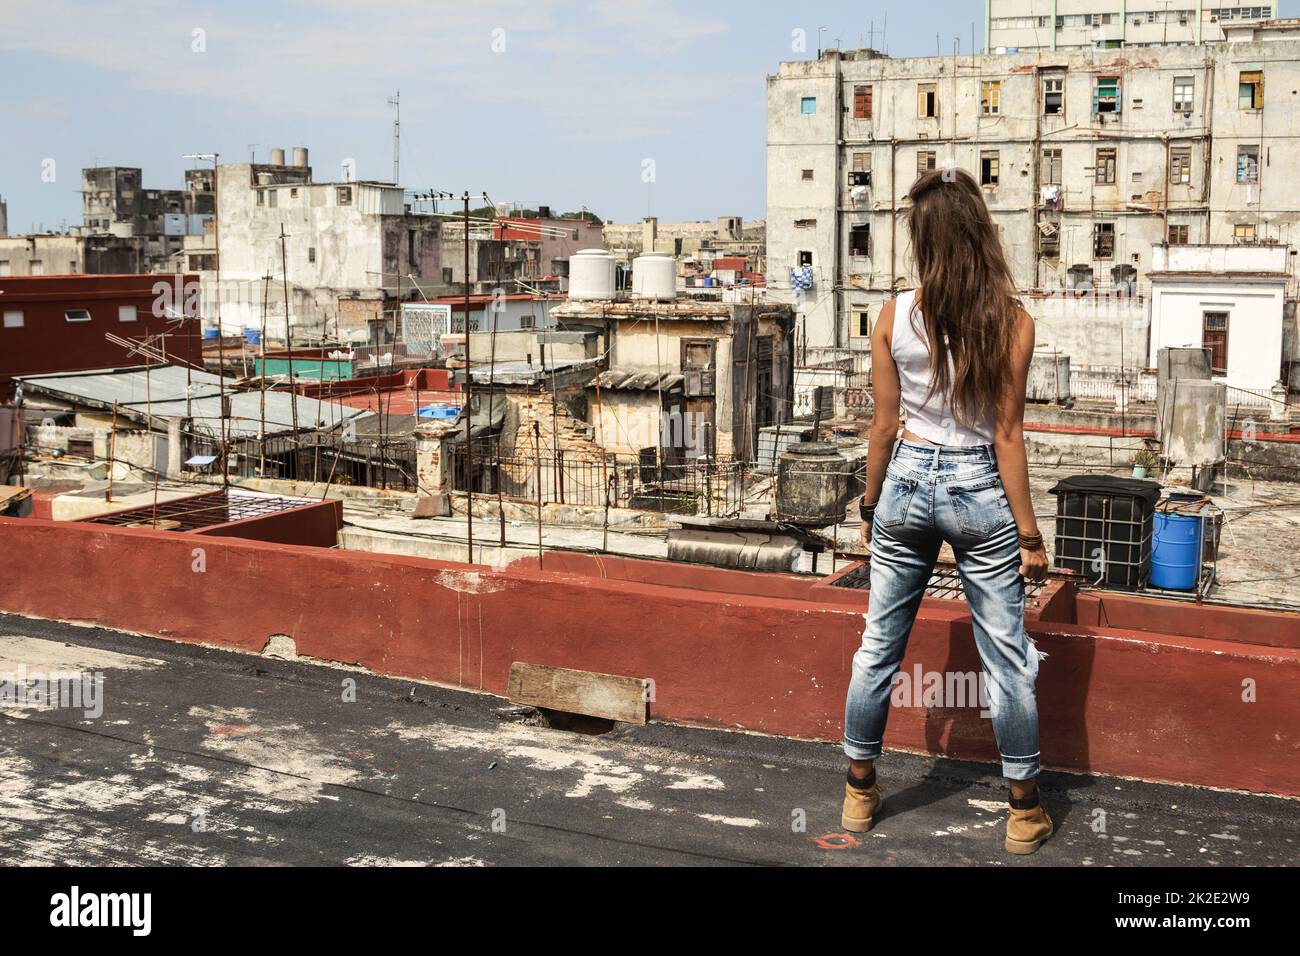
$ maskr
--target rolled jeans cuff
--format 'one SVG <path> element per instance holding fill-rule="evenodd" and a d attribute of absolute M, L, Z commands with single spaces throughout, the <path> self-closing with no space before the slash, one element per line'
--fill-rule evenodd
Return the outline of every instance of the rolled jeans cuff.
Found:
<path fill-rule="evenodd" d="M 882 741 L 871 744 L 858 742 L 845 737 L 843 745 L 844 752 L 850 760 L 877 760 L 882 754 Z"/>
<path fill-rule="evenodd" d="M 1002 756 L 1002 771 L 1005 778 L 1015 780 L 1028 780 L 1038 776 L 1040 772 L 1040 761 L 1038 753 L 1027 757 L 1012 757 Z"/>

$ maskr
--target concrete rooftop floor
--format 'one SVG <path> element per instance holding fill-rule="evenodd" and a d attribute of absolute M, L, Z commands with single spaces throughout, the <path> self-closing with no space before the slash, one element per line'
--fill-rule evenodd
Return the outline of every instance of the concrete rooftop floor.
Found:
<path fill-rule="evenodd" d="M 870 835 L 847 841 L 838 833 L 843 764 L 836 745 L 660 725 L 616 725 L 603 735 L 551 728 L 501 699 L 311 663 L 254 656 L 78 626 L 0 615 L 0 672 L 84 669 L 104 673 L 103 717 L 88 720 L 80 710 L 0 709 L 0 840 L 6 861 L 33 864 L 175 864 L 203 866 L 281 864 L 464 866 L 582 864 L 889 866 L 898 864 L 1040 866 L 1295 864 L 1300 858 L 1300 801 L 1056 773 L 1042 777 L 1045 800 L 1060 830 L 1038 855 L 1019 859 L 1003 852 L 1004 792 L 995 767 L 892 753 L 878 764 L 887 810 Z M 344 702 L 344 681 L 355 681 L 355 702 Z"/>

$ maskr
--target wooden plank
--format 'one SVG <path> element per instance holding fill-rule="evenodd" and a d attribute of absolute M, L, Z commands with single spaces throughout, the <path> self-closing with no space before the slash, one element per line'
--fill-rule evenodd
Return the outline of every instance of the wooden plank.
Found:
<path fill-rule="evenodd" d="M 648 680 L 515 661 L 511 665 L 508 688 L 509 699 L 520 704 L 638 724 L 647 723 Z"/>

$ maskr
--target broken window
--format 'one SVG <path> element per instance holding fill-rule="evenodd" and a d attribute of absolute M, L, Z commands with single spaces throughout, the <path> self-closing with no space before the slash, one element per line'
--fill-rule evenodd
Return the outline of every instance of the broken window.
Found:
<path fill-rule="evenodd" d="M 798 251 L 798 265 L 801 267 L 813 265 L 813 255 L 811 251 L 805 250 Z"/>
<path fill-rule="evenodd" d="M 1095 155 L 1095 184 L 1116 184 L 1116 148 L 1098 148 Z"/>
<path fill-rule="evenodd" d="M 856 330 L 854 334 L 859 337 L 864 337 L 869 338 L 871 334 L 870 316 L 867 308 L 854 312 L 855 320 L 853 326 Z"/>
<path fill-rule="evenodd" d="M 870 119 L 872 115 L 872 85 L 856 85 L 853 92 L 854 114 L 854 119 Z"/>
<path fill-rule="evenodd" d="M 928 171 L 936 168 L 937 162 L 937 153 L 932 150 L 918 150 L 917 155 L 917 176 L 919 177 Z"/>
<path fill-rule="evenodd" d="M 984 115 L 998 115 L 1000 111 L 1000 97 L 1001 81 L 983 81 L 981 85 L 981 110 Z"/>
<path fill-rule="evenodd" d="M 870 224 L 863 223 L 854 225 L 850 229 L 850 255 L 856 257 L 870 257 Z"/>
<path fill-rule="evenodd" d="M 1040 226 L 1040 256 L 1049 259 L 1059 259 L 1060 251 L 1060 231 L 1052 224 L 1043 224 L 1050 226 L 1050 232 L 1043 232 Z"/>
<path fill-rule="evenodd" d="M 1244 184 L 1253 184 L 1258 183 L 1259 173 L 1259 147 L 1255 145 L 1244 145 L 1238 147 L 1237 156 L 1237 167 L 1236 182 Z"/>
<path fill-rule="evenodd" d="M 798 219 L 794 221 L 794 227 L 800 229 L 816 228 L 817 219 Z"/>
<path fill-rule="evenodd" d="M 1173 84 L 1173 111 L 1178 112 L 1189 112 L 1193 111 L 1194 87 L 1194 78 L 1189 76 L 1174 77 Z"/>
<path fill-rule="evenodd" d="M 1242 71 L 1239 75 L 1239 109 L 1263 109 L 1263 71 Z"/>
<path fill-rule="evenodd" d="M 803 169 L 801 173 L 801 179 L 804 181 L 812 181 L 814 178 L 814 169 Z"/>
<path fill-rule="evenodd" d="M 1185 245 L 1189 243 L 1189 226 L 1186 224 L 1170 224 L 1168 228 L 1167 237 L 1167 243 L 1170 245 Z"/>
<path fill-rule="evenodd" d="M 980 179 L 981 185 L 990 186 L 998 185 L 1000 172 L 999 163 L 999 153 L 995 151 L 982 151 L 980 155 Z"/>
<path fill-rule="evenodd" d="M 917 111 L 918 118 L 938 118 L 937 83 L 920 83 L 917 87 Z"/>
<path fill-rule="evenodd" d="M 1094 228 L 1094 259 L 1112 259 L 1114 252 L 1114 241 L 1115 235 L 1113 223 L 1095 223 Z"/>
<path fill-rule="evenodd" d="M 848 174 L 848 185 L 853 186 L 871 186 L 871 153 L 862 151 L 852 153 L 851 169 Z"/>
<path fill-rule="evenodd" d="M 1109 113 L 1117 113 L 1121 111 L 1121 89 L 1120 76 L 1097 76 L 1094 98 L 1094 113 L 1100 114 Z"/>
<path fill-rule="evenodd" d="M 1064 111 L 1064 77 L 1060 76 L 1044 77 L 1043 84 L 1043 115 L 1062 115 Z"/>
<path fill-rule="evenodd" d="M 1042 164 L 1040 171 L 1042 185 L 1060 185 L 1062 181 L 1062 169 L 1063 165 L 1062 150 L 1058 148 L 1043 149 Z"/>
<path fill-rule="evenodd" d="M 1202 346 L 1210 351 L 1211 367 L 1213 374 L 1227 374 L 1228 326 L 1228 312 L 1204 312 L 1202 327 Z"/>
<path fill-rule="evenodd" d="M 340 186 L 336 188 L 336 203 L 339 205 L 349 205 L 352 201 L 352 188 L 349 186 Z"/>
<path fill-rule="evenodd" d="M 1173 184 L 1191 184 L 1191 147 L 1187 146 L 1171 147 L 1170 155 L 1169 181 Z"/>

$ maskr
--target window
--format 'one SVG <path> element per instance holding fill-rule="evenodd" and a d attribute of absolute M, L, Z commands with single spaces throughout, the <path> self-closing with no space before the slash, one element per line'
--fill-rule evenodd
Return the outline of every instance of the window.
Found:
<path fill-rule="evenodd" d="M 1173 112 L 1189 112 L 1193 111 L 1194 89 L 1194 78 L 1189 76 L 1174 77 L 1173 84 Z"/>
<path fill-rule="evenodd" d="M 448 267 L 444 267 L 442 271 L 443 277 L 443 285 L 450 285 L 453 281 L 453 270 Z"/>
<path fill-rule="evenodd" d="M 981 85 L 981 110 L 984 115 L 1000 115 L 1000 95 L 1001 81 L 983 81 Z"/>
<path fill-rule="evenodd" d="M 814 177 L 814 169 L 803 169 L 801 172 L 801 177 L 802 181 L 813 181 Z"/>
<path fill-rule="evenodd" d="M 1040 245 L 1040 256 L 1049 259 L 1059 259 L 1060 251 L 1060 237 L 1059 230 L 1055 230 L 1048 234 L 1042 234 Z"/>
<path fill-rule="evenodd" d="M 1095 223 L 1094 228 L 1094 259 L 1112 259 L 1114 252 L 1114 223 Z"/>
<path fill-rule="evenodd" d="M 998 186 L 999 178 L 999 155 L 997 151 L 982 151 L 980 155 L 980 179 L 981 185 L 990 186 Z"/>
<path fill-rule="evenodd" d="M 1258 183 L 1259 173 L 1259 147 L 1255 145 L 1244 145 L 1238 147 L 1237 156 L 1237 165 L 1236 182 L 1244 184 L 1253 184 Z"/>
<path fill-rule="evenodd" d="M 1049 185 L 1060 185 L 1062 181 L 1062 150 L 1057 148 L 1043 150 L 1042 159 L 1042 165 L 1040 171 L 1042 184 Z"/>
<path fill-rule="evenodd" d="M 1172 184 L 1191 184 L 1191 146 L 1182 146 L 1180 147 L 1172 147 L 1170 151 L 1170 160 L 1169 179 Z"/>
<path fill-rule="evenodd" d="M 853 334 L 859 337 L 869 338 L 871 335 L 871 327 L 869 311 L 865 309 L 854 311 Z"/>
<path fill-rule="evenodd" d="M 872 93 L 873 89 L 871 85 L 856 85 L 853 92 L 854 114 L 854 119 L 870 119 L 872 115 Z"/>
<path fill-rule="evenodd" d="M 267 190 L 268 200 L 268 206 L 271 208 L 277 208 L 278 204 L 278 190 Z"/>
<path fill-rule="evenodd" d="M 1116 184 L 1116 148 L 1098 148 L 1095 155 L 1095 184 Z"/>
<path fill-rule="evenodd" d="M 298 198 L 299 189 L 295 188 L 290 188 L 290 198 Z"/>
<path fill-rule="evenodd" d="M 798 252 L 798 264 L 800 267 L 807 266 L 811 266 L 813 263 L 813 252 L 806 250 L 802 250 Z"/>
<path fill-rule="evenodd" d="M 0 276 L 7 276 L 11 275 L 10 260 L 5 259 L 0 261 Z"/>
<path fill-rule="evenodd" d="M 20 310 L 7 310 L 3 312 L 3 328 L 22 328 L 24 325 L 24 313 Z"/>
<path fill-rule="evenodd" d="M 42 260 L 36 259 L 31 259 L 29 265 L 29 274 L 35 276 L 44 275 L 44 268 Z"/>
<path fill-rule="evenodd" d="M 338 205 L 350 205 L 352 202 L 352 188 L 349 186 L 338 186 L 336 189 L 336 201 Z"/>
<path fill-rule="evenodd" d="M 1202 346 L 1210 351 L 1212 373 L 1227 374 L 1228 326 L 1228 312 L 1204 312 L 1202 323 Z"/>
<path fill-rule="evenodd" d="M 407 240 L 407 259 L 408 263 L 411 267 L 415 267 L 418 263 L 418 250 L 419 252 L 418 232 L 413 229 L 408 229 Z"/>
<path fill-rule="evenodd" d="M 68 274 L 77 274 L 77 262 L 74 260 L 69 262 Z"/>
<path fill-rule="evenodd" d="M 1064 115 L 1064 77 L 1057 76 L 1043 78 L 1043 109 L 1044 115 Z"/>
<path fill-rule="evenodd" d="M 1096 85 L 1094 99 L 1094 113 L 1100 114 L 1121 112 L 1121 91 L 1120 78 L 1116 76 L 1099 76 L 1096 80 Z"/>
<path fill-rule="evenodd" d="M 259 190 L 257 194 L 257 206 L 265 206 L 265 190 Z"/>
<path fill-rule="evenodd" d="M 308 263 L 316 263 L 316 251 L 315 247 L 308 247 Z"/>
<path fill-rule="evenodd" d="M 937 118 L 938 114 L 937 91 L 937 83 L 922 83 L 917 85 L 917 118 Z"/>
<path fill-rule="evenodd" d="M 1167 241 L 1168 245 L 1185 245 L 1189 243 L 1189 226 L 1185 224 L 1170 224 L 1168 228 Z"/>
<path fill-rule="evenodd" d="M 814 115 L 816 112 L 816 97 L 802 97 L 800 103 L 800 112 L 804 115 Z"/>
<path fill-rule="evenodd" d="M 69 309 L 65 311 L 65 318 L 68 323 L 79 323 L 91 321 L 91 313 L 85 309 Z"/>
<path fill-rule="evenodd" d="M 848 174 L 848 185 L 853 186 L 871 186 L 871 153 L 862 151 L 852 153 L 851 169 Z"/>
<path fill-rule="evenodd" d="M 870 227 L 868 223 L 853 225 L 850 229 L 850 255 L 856 257 L 870 257 Z"/>
<path fill-rule="evenodd" d="M 917 176 L 919 177 L 928 171 L 936 168 L 937 162 L 937 153 L 932 150 L 918 150 L 917 155 Z"/>
<path fill-rule="evenodd" d="M 817 221 L 814 217 L 813 219 L 798 219 L 794 221 L 794 227 L 800 229 L 816 228 Z"/>
<path fill-rule="evenodd" d="M 120 305 L 118 308 L 118 317 L 120 322 L 136 322 L 138 317 L 137 312 L 137 307 L 134 305 Z"/>
<path fill-rule="evenodd" d="M 1254 224 L 1236 224 L 1234 227 L 1234 241 L 1240 243 L 1250 243 L 1254 241 L 1256 237 L 1256 230 Z"/>
<path fill-rule="evenodd" d="M 1239 109 L 1263 109 L 1263 71 L 1242 71 L 1239 76 Z"/>

